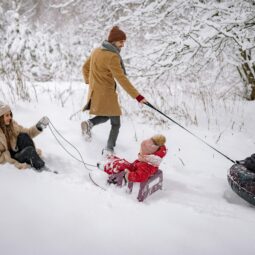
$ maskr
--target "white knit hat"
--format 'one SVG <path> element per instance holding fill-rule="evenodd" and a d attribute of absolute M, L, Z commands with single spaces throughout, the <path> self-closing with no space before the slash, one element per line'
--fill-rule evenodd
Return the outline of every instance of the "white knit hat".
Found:
<path fill-rule="evenodd" d="M 5 114 L 11 111 L 11 110 L 10 106 L 6 104 L 1 101 L 0 102 L 0 117 Z"/>

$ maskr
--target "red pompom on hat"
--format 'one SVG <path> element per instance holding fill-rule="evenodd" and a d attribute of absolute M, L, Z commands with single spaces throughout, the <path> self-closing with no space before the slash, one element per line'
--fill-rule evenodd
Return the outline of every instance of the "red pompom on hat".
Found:
<path fill-rule="evenodd" d="M 113 43 L 111 42 L 120 41 L 126 40 L 126 34 L 121 30 L 120 30 L 118 26 L 114 26 L 111 30 L 108 37 L 108 42 Z"/>

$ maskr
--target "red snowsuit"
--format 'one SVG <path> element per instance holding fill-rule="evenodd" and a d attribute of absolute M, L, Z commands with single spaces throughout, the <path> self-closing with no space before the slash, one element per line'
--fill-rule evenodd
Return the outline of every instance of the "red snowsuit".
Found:
<path fill-rule="evenodd" d="M 154 175 L 157 170 L 162 159 L 166 154 L 167 150 L 165 146 L 164 145 L 158 148 L 158 150 L 152 154 L 146 155 L 142 155 L 138 154 L 140 160 L 136 160 L 132 163 L 129 162 L 116 156 L 112 156 L 108 158 L 108 162 L 106 163 L 104 167 L 104 171 L 109 174 L 112 174 L 117 173 L 123 171 L 127 169 L 129 172 L 128 177 L 128 181 L 133 182 L 143 182 L 153 175 Z"/>

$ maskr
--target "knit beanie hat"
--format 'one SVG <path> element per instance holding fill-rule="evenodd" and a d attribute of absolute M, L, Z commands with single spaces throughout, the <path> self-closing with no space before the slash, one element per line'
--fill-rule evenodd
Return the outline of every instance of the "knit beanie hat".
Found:
<path fill-rule="evenodd" d="M 163 146 L 165 144 L 166 140 L 165 136 L 161 135 L 155 135 L 151 138 L 155 144 L 159 146 Z"/>
<path fill-rule="evenodd" d="M 1 101 L 0 102 L 0 117 L 5 114 L 11 111 L 11 110 L 10 106 L 6 104 Z"/>
<path fill-rule="evenodd" d="M 148 155 L 152 154 L 158 150 L 159 148 L 159 146 L 155 144 L 153 140 L 152 139 L 148 139 L 146 140 L 145 140 L 141 143 L 140 154 L 144 155 Z"/>
<path fill-rule="evenodd" d="M 113 43 L 111 42 L 126 40 L 126 34 L 121 30 L 120 30 L 118 26 L 114 26 L 111 30 L 108 36 L 108 42 Z"/>

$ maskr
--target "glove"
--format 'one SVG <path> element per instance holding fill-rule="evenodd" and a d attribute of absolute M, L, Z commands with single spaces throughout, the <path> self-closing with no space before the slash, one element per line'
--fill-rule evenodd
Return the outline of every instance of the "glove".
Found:
<path fill-rule="evenodd" d="M 40 119 L 36 125 L 37 129 L 41 131 L 47 127 L 49 123 L 49 118 L 46 116 L 44 116 L 44 117 Z"/>

